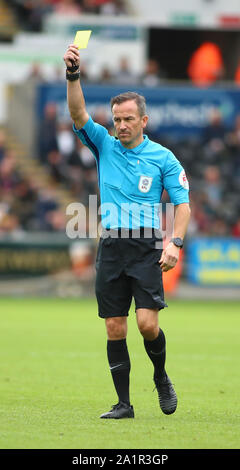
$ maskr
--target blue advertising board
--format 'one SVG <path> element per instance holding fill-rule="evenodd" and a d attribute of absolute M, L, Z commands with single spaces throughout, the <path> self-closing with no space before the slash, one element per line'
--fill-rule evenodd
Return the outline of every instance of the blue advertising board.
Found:
<path fill-rule="evenodd" d="M 229 128 L 233 126 L 236 117 L 240 109 L 240 89 L 236 88 L 216 88 L 200 89 L 188 86 L 170 87 L 162 87 L 157 88 L 140 87 L 129 87 L 128 91 L 135 91 L 146 96 L 148 113 L 150 117 L 150 125 L 151 131 L 161 135 L 172 135 L 177 137 L 193 135 L 197 136 L 202 132 L 208 121 L 209 114 L 213 107 L 217 107 L 221 111 L 225 125 Z M 98 107 L 104 108 L 110 119 L 111 116 L 109 104 L 111 97 L 126 91 L 126 87 L 97 85 L 83 84 L 83 88 L 87 106 L 89 113 L 93 114 Z M 43 114 L 44 108 L 47 102 L 52 101 L 56 102 L 58 107 L 58 112 L 61 117 L 69 117 L 66 98 L 66 83 L 60 82 L 61 83 L 45 84 L 39 86 L 37 92 L 37 115 L 40 119 Z"/>
<path fill-rule="evenodd" d="M 232 286 L 240 286 L 240 239 L 199 238 L 188 241 L 186 248 L 186 256 L 187 260 L 186 264 L 187 268 L 187 277 L 189 281 L 196 284 L 208 286 L 211 285 L 217 285 L 221 286 L 225 285 Z"/>

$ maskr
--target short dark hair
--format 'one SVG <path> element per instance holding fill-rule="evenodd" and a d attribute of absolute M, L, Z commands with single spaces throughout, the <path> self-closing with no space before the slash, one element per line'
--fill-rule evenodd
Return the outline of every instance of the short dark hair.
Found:
<path fill-rule="evenodd" d="M 136 102 L 139 112 L 139 113 L 141 117 L 145 115 L 146 115 L 146 102 L 145 97 L 135 92 L 130 92 L 130 91 L 118 95 L 112 98 L 111 99 L 111 111 L 112 109 L 114 104 L 120 104 L 126 101 L 133 100 Z"/>

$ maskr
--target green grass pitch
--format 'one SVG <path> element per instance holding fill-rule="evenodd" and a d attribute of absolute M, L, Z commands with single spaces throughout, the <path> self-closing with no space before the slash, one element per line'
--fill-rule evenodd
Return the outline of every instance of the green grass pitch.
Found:
<path fill-rule="evenodd" d="M 1 299 L 0 324 L 0 449 L 216 449 L 238 449 L 240 441 L 240 423 L 239 394 L 240 310 L 238 302 L 177 301 L 173 300 L 168 301 L 169 307 L 160 313 L 160 324 L 165 332 L 167 340 L 167 358 L 166 369 L 175 386 L 179 401 L 176 413 L 170 416 L 164 415 L 159 408 L 157 393 L 153 391 L 153 368 L 145 352 L 142 339 L 136 325 L 134 308 L 130 309 L 128 343 L 131 360 L 131 400 L 135 410 L 135 420 L 100 420 L 99 416 L 117 402 L 108 367 L 106 353 L 106 337 L 104 321 L 98 318 L 95 299 Z"/>

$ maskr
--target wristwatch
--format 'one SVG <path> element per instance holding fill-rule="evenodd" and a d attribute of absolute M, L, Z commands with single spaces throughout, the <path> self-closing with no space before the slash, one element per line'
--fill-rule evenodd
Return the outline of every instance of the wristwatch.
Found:
<path fill-rule="evenodd" d="M 184 247 L 183 246 L 183 240 L 179 237 L 175 237 L 177 238 L 172 238 L 170 241 L 176 246 L 180 248 Z"/>
<path fill-rule="evenodd" d="M 79 80 L 80 76 L 80 71 L 79 71 L 73 73 L 69 73 L 67 69 L 66 72 L 66 79 L 70 81 L 74 81 Z"/>

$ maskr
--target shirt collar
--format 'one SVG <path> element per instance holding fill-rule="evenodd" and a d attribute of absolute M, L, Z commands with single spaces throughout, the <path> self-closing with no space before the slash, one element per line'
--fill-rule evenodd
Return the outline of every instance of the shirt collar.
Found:
<path fill-rule="evenodd" d="M 148 136 L 145 134 L 143 134 L 143 138 L 144 138 L 143 142 L 142 142 L 137 146 L 135 148 L 129 149 L 125 147 L 121 144 L 120 140 L 118 140 L 118 142 L 120 146 L 123 153 L 130 152 L 134 153 L 135 154 L 139 154 L 146 145 L 148 144 L 149 140 Z"/>

